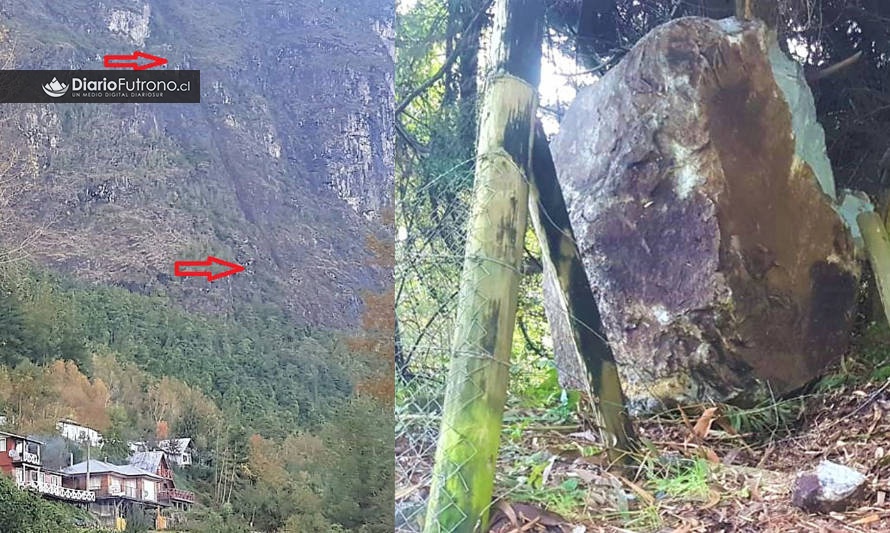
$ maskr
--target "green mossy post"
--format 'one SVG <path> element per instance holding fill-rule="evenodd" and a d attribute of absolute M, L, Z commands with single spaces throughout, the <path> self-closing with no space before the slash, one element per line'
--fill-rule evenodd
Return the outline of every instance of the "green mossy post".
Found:
<path fill-rule="evenodd" d="M 443 415 L 424 530 L 425 533 L 470 533 L 487 530 L 509 373 L 509 362 L 516 315 L 520 270 L 528 212 L 528 185 L 540 70 L 544 4 L 538 0 L 496 0 L 494 6 L 494 26 L 490 48 L 493 70 L 484 93 L 477 140 L 476 176 L 473 209 L 469 222 L 464 264 L 457 310 L 457 323 L 452 350 L 452 362 L 447 381 Z"/>
<path fill-rule="evenodd" d="M 890 324 L 890 313 L 887 308 L 890 304 L 890 239 L 880 215 L 874 212 L 866 212 L 858 215 L 857 222 L 869 257 L 885 317 Z"/>
<path fill-rule="evenodd" d="M 637 449 L 635 432 L 625 409 L 625 399 L 613 353 L 606 339 L 600 315 L 576 245 L 564 198 L 557 179 L 556 171 L 543 126 L 538 122 L 534 141 L 530 207 L 531 219 L 542 250 L 542 262 L 557 275 L 562 301 L 561 308 L 567 311 L 576 350 L 585 369 L 595 403 L 595 413 L 603 442 L 607 444 L 607 452 L 612 462 L 624 464 L 632 457 L 629 453 Z"/>

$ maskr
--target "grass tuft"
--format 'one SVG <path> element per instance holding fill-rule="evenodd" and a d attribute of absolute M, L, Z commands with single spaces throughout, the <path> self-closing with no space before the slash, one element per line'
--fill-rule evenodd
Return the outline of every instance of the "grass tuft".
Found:
<path fill-rule="evenodd" d="M 707 497 L 709 489 L 708 484 L 708 478 L 710 471 L 707 461 L 701 458 L 690 459 L 679 458 L 677 459 L 668 459 L 655 463 L 650 463 L 648 467 L 648 481 L 655 491 L 656 499 L 665 497 L 698 499 Z"/>
<path fill-rule="evenodd" d="M 790 431 L 799 418 L 805 407 L 805 397 L 797 397 L 780 400 L 768 400 L 752 408 L 745 409 L 729 405 L 722 405 L 721 410 L 733 428 L 740 433 L 758 436 L 773 436 L 777 433 Z"/>

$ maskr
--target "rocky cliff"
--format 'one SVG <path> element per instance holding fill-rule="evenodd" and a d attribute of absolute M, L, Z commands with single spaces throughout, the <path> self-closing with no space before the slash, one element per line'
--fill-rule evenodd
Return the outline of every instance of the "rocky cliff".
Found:
<path fill-rule="evenodd" d="M 123 286 L 142 293 L 166 292 L 188 308 L 224 314 L 235 312 L 242 301 L 284 306 L 294 321 L 337 329 L 357 323 L 363 290 L 381 290 L 391 273 L 369 267 L 368 236 L 388 239 L 383 219 L 391 204 L 393 158 L 392 139 L 393 4 L 384 0 L 212 1 L 130 0 L 51 2 L 40 0 L 8 0 L 0 4 L 0 25 L 6 29 L 6 51 L 13 50 L 15 69 L 102 69 L 102 55 L 143 51 L 169 59 L 166 68 L 201 70 L 201 104 L 122 104 L 6 106 L 11 118 L 0 125 L 0 142 L 19 153 L 10 228 L 1 237 L 12 245 L 32 236 L 31 255 L 46 265 L 86 280 Z M 247 266 L 246 272 L 209 284 L 198 278 L 173 278 L 173 261 L 205 258 L 209 253 Z"/>

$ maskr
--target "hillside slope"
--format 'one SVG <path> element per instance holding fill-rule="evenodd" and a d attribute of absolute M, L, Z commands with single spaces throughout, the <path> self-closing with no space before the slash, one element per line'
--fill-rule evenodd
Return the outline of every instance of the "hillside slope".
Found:
<path fill-rule="evenodd" d="M 211 0 L 199 3 L 164 0 L 131 0 L 52 2 L 44 0 L 9 0 L 0 5 L 0 21 L 14 45 L 14 68 L 101 69 L 103 54 L 143 51 L 168 58 L 170 69 L 201 69 L 202 104 L 115 104 L 20 106 L 14 119 L 0 125 L 0 142 L 19 149 L 18 183 L 4 243 L 12 246 L 33 235 L 30 254 L 44 265 L 86 281 L 116 285 L 142 294 L 161 294 L 189 309 L 236 316 L 245 304 L 264 302 L 282 306 L 294 322 L 339 330 L 357 324 L 364 290 L 382 291 L 392 273 L 368 265 L 367 238 L 384 230 L 381 218 L 391 205 L 392 165 L 392 4 L 383 0 L 267 1 Z M 209 284 L 200 279 L 172 277 L 174 260 L 202 259 L 209 253 L 247 266 L 246 272 Z"/>

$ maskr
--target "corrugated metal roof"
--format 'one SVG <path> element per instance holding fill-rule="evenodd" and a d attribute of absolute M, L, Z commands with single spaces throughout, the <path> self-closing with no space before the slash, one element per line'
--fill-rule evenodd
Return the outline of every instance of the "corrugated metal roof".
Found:
<path fill-rule="evenodd" d="M 189 446 L 191 442 L 191 438 L 179 438 L 175 439 L 161 440 L 158 443 L 158 447 L 170 451 L 172 448 L 179 452 L 185 451 Z"/>
<path fill-rule="evenodd" d="M 160 451 L 152 451 L 150 452 L 137 452 L 132 455 L 129 460 L 129 464 L 153 473 L 158 471 L 160 463 L 164 456 L 164 452 Z"/>
<path fill-rule="evenodd" d="M 116 465 L 102 461 L 92 459 L 90 460 L 81 462 L 63 469 L 63 473 L 67 475 L 79 475 L 87 473 L 87 464 L 89 464 L 89 470 L 90 474 L 114 473 L 125 476 L 145 476 L 160 480 L 164 479 L 151 472 L 133 465 Z"/>

